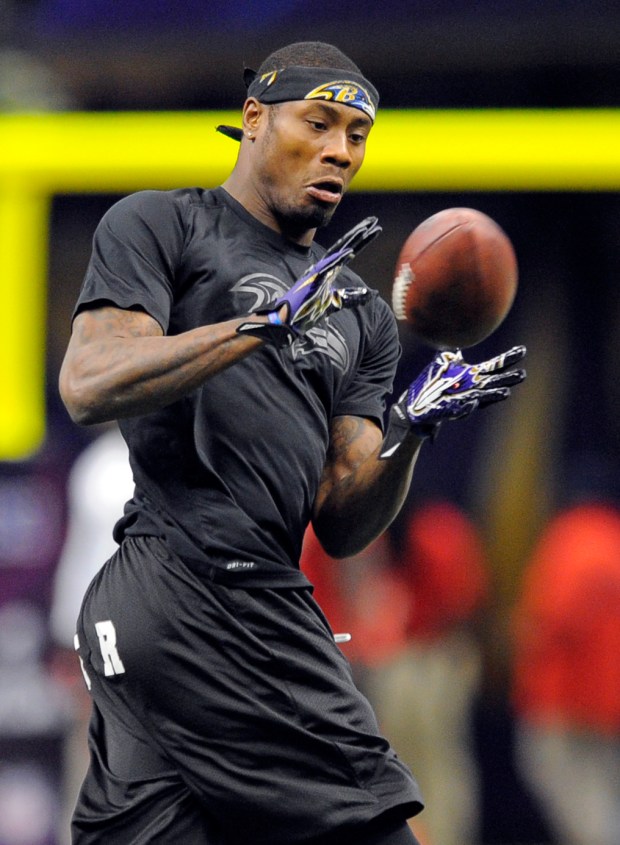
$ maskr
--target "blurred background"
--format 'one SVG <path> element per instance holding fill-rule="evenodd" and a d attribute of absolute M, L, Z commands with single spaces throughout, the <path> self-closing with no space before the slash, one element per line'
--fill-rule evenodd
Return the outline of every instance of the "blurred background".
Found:
<path fill-rule="evenodd" d="M 352 191 L 321 239 L 326 245 L 368 214 L 378 215 L 384 233 L 354 267 L 388 302 L 398 247 L 417 223 L 442 208 L 469 205 L 494 217 L 511 237 L 519 260 L 520 284 L 515 306 L 499 330 L 467 356 L 478 361 L 523 342 L 528 348 L 528 378 L 509 402 L 442 429 L 436 443 L 424 447 L 409 500 L 382 547 L 343 567 L 325 596 L 343 594 L 332 618 L 378 648 L 348 653 L 397 750 L 422 731 L 435 745 L 408 761 L 439 807 L 462 804 L 447 830 L 436 826 L 431 810 L 417 831 L 424 845 L 515 843 L 605 844 L 620 841 L 620 651 L 620 538 L 618 531 L 620 440 L 620 198 L 614 185 L 598 190 Z M 379 89 L 384 109 L 615 109 L 620 107 L 620 8 L 602 0 L 479 0 L 395 0 L 324 3 L 311 0 L 186 0 L 182 4 L 163 0 L 0 0 L 0 109 L 1 113 L 183 111 L 240 108 L 243 100 L 242 68 L 256 67 L 272 50 L 296 40 L 326 40 L 345 50 Z M 86 704 L 71 647 L 74 605 L 86 575 L 104 561 L 104 546 L 127 487 L 117 463 L 118 444 L 106 429 L 79 429 L 71 423 L 57 396 L 57 376 L 70 331 L 70 319 L 98 220 L 119 195 L 90 191 L 52 195 L 45 245 L 45 333 L 26 343 L 45 344 L 45 439 L 35 453 L 0 462 L 0 845 L 66 845 L 66 815 L 82 770 Z M 453 745 L 444 749 L 432 721 L 413 705 L 417 693 L 425 701 L 459 700 L 458 713 L 433 715 L 454 726 Z M 396 396 L 432 354 L 404 330 Z M 309 543 L 305 561 L 319 583 L 332 568 Z M 386 690 L 406 690 L 397 719 L 385 704 Z M 440 773 L 418 771 L 425 754 L 446 760 Z M 533 760 L 532 747 L 541 749 L 548 729 L 553 744 L 544 760 Z M 451 693 L 437 682 L 441 670 L 455 686 Z M 0 303 L 12 293 L 0 278 Z M 580 808 L 574 820 L 564 804 Z M 561 780 L 571 770 L 573 784 Z"/>

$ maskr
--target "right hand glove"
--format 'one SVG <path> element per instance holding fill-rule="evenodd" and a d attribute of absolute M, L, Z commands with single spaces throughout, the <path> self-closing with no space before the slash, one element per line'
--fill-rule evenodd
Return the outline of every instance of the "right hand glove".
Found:
<path fill-rule="evenodd" d="M 369 292 L 366 287 L 334 288 L 334 281 L 344 266 L 365 246 L 379 234 L 381 230 L 376 217 L 368 217 L 354 227 L 340 239 L 313 265 L 297 280 L 290 290 L 267 308 L 255 313 L 268 315 L 268 323 L 247 322 L 237 327 L 237 332 L 255 335 L 281 346 L 290 345 L 294 338 L 304 334 L 325 316 L 333 311 L 363 303 L 368 299 Z M 287 311 L 282 319 L 279 315 L 284 307 Z"/>
<path fill-rule="evenodd" d="M 479 364 L 471 365 L 465 362 L 460 350 L 439 352 L 390 409 L 388 428 L 379 458 L 387 458 L 394 454 L 411 430 L 420 438 L 434 437 L 443 421 L 458 419 L 467 416 L 477 408 L 508 398 L 511 386 L 523 381 L 526 375 L 524 369 L 508 369 L 526 355 L 525 346 L 517 346 L 504 353 Z"/>

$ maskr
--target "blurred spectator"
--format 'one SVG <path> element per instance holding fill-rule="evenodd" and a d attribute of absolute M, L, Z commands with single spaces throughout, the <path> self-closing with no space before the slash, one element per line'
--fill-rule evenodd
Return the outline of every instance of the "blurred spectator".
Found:
<path fill-rule="evenodd" d="M 63 807 L 59 845 L 68 845 L 70 817 L 88 764 L 87 729 L 91 704 L 74 649 L 75 625 L 84 593 L 98 570 L 117 548 L 112 532 L 115 523 L 122 515 L 125 502 L 133 495 L 133 482 L 126 445 L 115 423 L 97 437 L 77 458 L 70 473 L 68 484 L 68 525 L 66 538 L 55 575 L 53 596 L 50 614 L 50 629 L 55 650 L 53 664 L 56 677 L 71 695 L 74 703 L 74 719 L 65 739 L 64 760 Z"/>
<path fill-rule="evenodd" d="M 475 527 L 465 514 L 448 502 L 434 502 L 419 506 L 408 516 L 402 551 L 395 557 L 395 544 L 385 535 L 363 553 L 346 561 L 334 561 L 324 554 L 310 531 L 306 537 L 301 566 L 315 586 L 315 594 L 335 632 L 351 632 L 352 640 L 342 646 L 377 713 L 383 731 L 399 755 L 416 773 L 427 807 L 412 826 L 422 845 L 468 845 L 477 841 L 479 822 L 479 783 L 472 736 L 472 704 L 480 681 L 481 660 L 472 622 L 488 594 L 488 576 L 484 549 Z"/>
<path fill-rule="evenodd" d="M 479 840 L 480 813 L 479 776 L 473 741 L 472 709 L 481 679 L 481 658 L 474 622 L 488 594 L 488 570 L 484 547 L 475 526 L 463 511 L 447 501 L 435 501 L 413 508 L 406 521 L 400 563 L 409 601 L 407 644 L 375 673 L 373 698 L 382 726 L 401 758 L 415 769 L 426 804 L 423 819 L 432 845 L 471 845 Z"/>
<path fill-rule="evenodd" d="M 11 601 L 29 600 L 36 603 L 39 609 L 46 614 L 49 608 L 50 584 L 63 540 L 65 512 L 63 506 L 64 477 L 60 468 L 42 458 L 16 463 L 0 462 L 0 606 Z"/>
<path fill-rule="evenodd" d="M 68 480 L 68 515 L 67 532 L 54 580 L 54 591 L 50 617 L 51 634 L 56 644 L 72 651 L 75 626 L 82 599 L 88 585 L 100 567 L 119 548 L 112 535 L 114 524 L 122 515 L 124 505 L 133 494 L 133 480 L 128 458 L 128 449 L 115 423 L 87 446 L 75 461 Z"/>
<path fill-rule="evenodd" d="M 49 671 L 49 634 L 47 626 L 53 579 L 65 532 L 65 487 L 69 457 L 61 438 L 50 432 L 41 450 L 29 460 L 0 463 L 0 845 L 56 845 L 56 828 L 61 797 L 62 744 L 72 718 L 72 700 Z"/>
<path fill-rule="evenodd" d="M 405 645 L 408 619 L 408 598 L 400 577 L 393 564 L 391 546 L 387 535 L 383 535 L 355 557 L 335 560 L 324 552 L 310 526 L 305 537 L 301 563 L 301 567 L 315 587 L 315 596 L 335 633 L 351 633 L 351 639 L 343 648 L 352 666 L 358 685 L 366 692 L 369 671 L 381 664 Z"/>
<path fill-rule="evenodd" d="M 514 701 L 517 723 L 516 757 L 522 776 L 540 805 L 559 845 L 617 845 L 620 838 L 620 509 L 612 500 L 606 501 L 592 491 L 589 499 L 565 506 L 552 518 L 537 543 L 525 572 L 522 592 L 515 608 Z"/>
<path fill-rule="evenodd" d="M 60 792 L 59 776 L 61 743 L 70 719 L 71 702 L 64 690 L 49 674 L 44 662 L 46 642 L 45 617 L 41 609 L 29 602 L 13 600 L 0 605 L 0 845 L 56 845 L 56 831 Z"/>

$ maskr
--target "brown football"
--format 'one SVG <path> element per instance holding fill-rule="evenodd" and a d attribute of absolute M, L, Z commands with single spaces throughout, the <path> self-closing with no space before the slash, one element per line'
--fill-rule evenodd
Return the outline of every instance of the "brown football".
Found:
<path fill-rule="evenodd" d="M 517 292 L 518 268 L 514 248 L 508 236 L 494 220 L 480 211 L 469 208 L 448 208 L 433 215 L 418 225 L 404 242 L 397 261 L 392 296 L 393 309 L 397 318 L 406 321 L 421 341 L 437 349 L 453 349 L 473 346 L 488 337 L 502 322 L 510 310 Z"/>

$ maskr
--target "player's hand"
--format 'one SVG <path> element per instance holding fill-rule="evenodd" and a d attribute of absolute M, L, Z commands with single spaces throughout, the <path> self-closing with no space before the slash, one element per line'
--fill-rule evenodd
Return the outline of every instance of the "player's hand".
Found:
<path fill-rule="evenodd" d="M 389 457 L 398 449 L 408 432 L 413 431 L 419 438 L 434 437 L 443 421 L 458 419 L 467 416 L 476 409 L 509 398 L 511 387 L 523 381 L 526 375 L 524 369 L 510 369 L 526 355 L 525 346 L 516 346 L 506 352 L 484 362 L 472 365 L 465 362 L 460 350 L 439 352 L 391 408 L 387 432 L 380 455 L 381 459 Z"/>
<path fill-rule="evenodd" d="M 382 230 L 375 217 L 369 217 L 354 227 L 340 239 L 313 265 L 295 282 L 291 289 L 265 310 L 256 313 L 267 313 L 268 323 L 247 322 L 238 327 L 237 332 L 252 334 L 280 345 L 289 345 L 295 337 L 304 334 L 325 316 L 334 311 L 364 303 L 370 294 L 366 286 L 335 288 L 334 283 L 342 268 Z"/>

